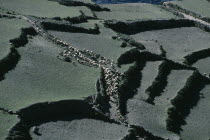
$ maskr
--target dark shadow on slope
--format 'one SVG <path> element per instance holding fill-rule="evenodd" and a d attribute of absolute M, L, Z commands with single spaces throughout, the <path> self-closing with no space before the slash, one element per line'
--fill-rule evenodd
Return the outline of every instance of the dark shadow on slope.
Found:
<path fill-rule="evenodd" d="M 135 61 L 159 61 L 164 59 L 164 58 L 156 54 L 154 54 L 150 52 L 146 51 L 141 51 L 141 53 L 138 49 L 134 48 L 135 49 L 132 49 L 120 55 L 120 56 L 117 61 L 118 68 L 119 67 L 121 67 L 121 65 L 133 63 Z"/>
<path fill-rule="evenodd" d="M 186 27 L 193 27 L 195 26 L 195 22 L 187 19 L 171 19 L 169 20 L 160 19 L 156 20 L 144 20 L 146 21 L 141 20 L 127 21 L 126 22 L 113 20 L 108 20 L 104 22 L 105 26 L 112 29 L 113 30 L 117 32 L 129 35 L 135 34 L 141 32 L 154 30 L 167 29 L 173 28 Z"/>
<path fill-rule="evenodd" d="M 126 115 L 127 111 L 127 100 L 131 98 L 136 94 L 137 94 L 137 90 L 140 86 L 142 81 L 141 82 L 142 76 L 142 72 L 141 72 L 146 64 L 146 61 L 135 61 L 134 65 L 129 68 L 124 74 L 123 80 L 121 85 L 120 86 L 119 91 L 121 95 L 120 98 L 120 105 L 119 107 L 122 114 L 122 115 Z"/>
<path fill-rule="evenodd" d="M 193 52 L 184 57 L 184 59 L 185 59 L 183 63 L 188 64 L 186 65 L 191 65 L 197 62 L 198 60 L 203 59 L 209 57 L 210 57 L 210 48 L 202 50 L 194 52 Z"/>
<path fill-rule="evenodd" d="M 110 9 L 102 7 L 96 4 L 81 2 L 83 1 L 69 0 L 48 0 L 51 1 L 55 1 L 59 2 L 59 4 L 67 6 L 85 6 L 92 10 L 93 11 L 98 11 L 96 12 L 105 11 L 110 11 Z"/>
<path fill-rule="evenodd" d="M 16 67 L 16 66 L 20 59 L 20 56 L 16 49 L 13 47 L 11 49 L 10 47 L 10 52 L 6 57 L 1 60 L 0 61 L 0 81 L 4 80 L 6 78 L 4 77 L 6 73 L 7 73 Z"/>
<path fill-rule="evenodd" d="M 121 67 L 121 65 L 128 64 L 135 62 L 134 65 L 129 68 L 124 74 L 124 76 L 122 80 L 122 84 L 120 86 L 119 90 L 121 95 L 120 98 L 120 109 L 122 114 L 124 115 L 128 112 L 125 111 L 127 110 L 126 107 L 127 100 L 132 98 L 136 93 L 137 95 L 137 90 L 140 86 L 142 77 L 142 73 L 141 72 L 146 64 L 147 61 L 159 61 L 165 59 L 160 56 L 149 52 L 147 51 L 143 51 L 141 52 L 137 49 L 131 49 L 131 50 L 126 52 L 119 57 L 117 61 L 118 68 L 119 67 Z"/>
<path fill-rule="evenodd" d="M 149 97 L 148 96 L 147 102 L 154 105 L 154 101 L 156 97 L 161 95 L 161 94 L 164 90 L 168 83 L 168 77 L 172 70 L 193 70 L 195 69 L 190 67 L 168 60 L 166 60 L 162 62 L 158 69 L 158 74 L 154 81 L 153 82 L 151 86 L 150 86 L 146 89 L 146 93 L 147 93 Z"/>
<path fill-rule="evenodd" d="M 17 50 L 17 48 L 18 48 L 27 44 L 28 43 L 28 39 L 27 35 L 37 35 L 36 31 L 31 27 L 27 28 L 23 28 L 21 29 L 21 33 L 19 37 L 14 39 L 9 40 L 12 46 L 10 49 L 10 53 L 4 58 L 0 60 L 0 81 L 5 79 L 4 78 L 5 74 L 14 69 L 18 63 L 21 57 Z"/>
<path fill-rule="evenodd" d="M 46 22 L 41 22 L 41 26 L 46 30 L 51 30 L 58 31 L 67 32 L 80 33 L 95 34 L 100 34 L 99 28 L 96 24 L 94 28 L 90 28 L 88 29 L 78 26 L 73 25 L 68 23 L 50 22 L 49 20 L 49 22 L 45 21 Z"/>
<path fill-rule="evenodd" d="M 15 48 L 18 48 L 27 44 L 28 43 L 28 39 L 27 35 L 32 35 L 33 36 L 37 35 L 37 33 L 34 29 L 33 27 L 28 27 L 30 28 L 22 28 L 21 31 L 21 35 L 17 38 L 9 40 Z"/>
<path fill-rule="evenodd" d="M 168 113 L 168 117 L 166 121 L 167 129 L 175 133 L 179 134 L 182 129 L 181 130 L 181 126 L 186 124 L 185 119 L 190 113 L 190 109 L 197 105 L 198 100 L 199 102 L 200 96 L 200 91 L 206 86 L 204 85 L 210 84 L 210 80 L 205 77 L 202 76 L 198 71 L 194 71 L 194 73 L 188 78 L 186 83 L 184 87 L 178 92 L 176 97 L 175 98 L 171 100 L 171 105 L 172 103 L 173 107 L 169 108 L 167 112 Z"/>
<path fill-rule="evenodd" d="M 108 110 L 112 107 L 111 106 L 109 103 L 110 98 L 107 94 L 106 92 L 107 86 L 105 79 L 104 72 L 104 71 L 101 67 L 100 73 L 100 77 L 98 79 L 96 83 L 96 87 L 97 93 L 94 97 L 95 99 L 94 98 L 93 102 L 94 100 L 93 105 L 98 105 L 97 109 L 98 108 L 101 112 L 102 111 L 103 114 L 108 114 L 106 113 L 110 114 L 110 110 Z"/>
<path fill-rule="evenodd" d="M 91 105 L 84 101 L 80 100 L 65 100 L 63 101 L 38 103 L 25 108 L 18 111 L 17 112 L 21 121 L 13 127 L 10 131 L 8 136 L 5 140 L 30 140 L 32 139 L 29 133 L 30 129 L 34 126 L 38 126 L 44 123 L 50 122 L 54 122 L 59 120 L 64 121 L 71 121 L 75 119 L 91 118 L 92 119 L 100 120 L 111 123 L 115 123 L 115 122 L 97 112 L 93 109 Z"/>

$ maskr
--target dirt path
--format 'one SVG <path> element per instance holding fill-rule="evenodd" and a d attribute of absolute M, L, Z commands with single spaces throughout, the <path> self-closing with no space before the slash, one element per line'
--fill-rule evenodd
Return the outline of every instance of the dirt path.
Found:
<path fill-rule="evenodd" d="M 207 22 L 199 18 L 197 18 L 188 14 L 181 12 L 178 10 L 170 7 L 167 2 L 164 2 L 163 6 L 167 7 L 166 8 L 171 10 L 179 14 L 180 16 L 180 14 L 184 16 L 184 18 L 194 21 L 195 21 L 206 26 L 209 26 L 210 28 L 210 23 Z"/>

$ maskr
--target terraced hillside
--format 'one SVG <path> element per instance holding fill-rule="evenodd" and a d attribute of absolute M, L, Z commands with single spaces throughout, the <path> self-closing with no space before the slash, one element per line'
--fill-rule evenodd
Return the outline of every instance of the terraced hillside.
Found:
<path fill-rule="evenodd" d="M 203 140 L 210 139 L 210 109 L 209 104 L 210 98 L 210 27 L 208 21 L 196 15 L 185 12 L 181 9 L 172 7 L 168 2 L 163 5 L 155 5 L 142 3 L 134 4 L 99 5 L 89 0 L 0 0 L 0 124 L 0 139 L 11 140 L 66 140 L 70 139 L 81 140 L 175 140 Z M 188 3 L 188 0 L 183 0 L 176 3 Z M 199 10 L 194 12 L 200 14 Z"/>

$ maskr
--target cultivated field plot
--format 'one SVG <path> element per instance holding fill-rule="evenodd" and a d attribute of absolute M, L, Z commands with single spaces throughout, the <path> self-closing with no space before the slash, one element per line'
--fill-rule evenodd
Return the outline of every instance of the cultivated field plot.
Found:
<path fill-rule="evenodd" d="M 44 0 L 35 0 L 37 1 L 31 0 L 0 0 L 0 7 L 6 9 L 7 9 L 18 14 L 35 16 L 40 17 L 44 17 L 51 18 L 56 17 L 65 18 L 70 17 L 68 18 L 76 17 L 80 15 L 81 15 L 81 10 L 87 16 L 93 17 L 91 10 L 86 7 L 80 6 L 82 7 L 73 7 L 69 8 L 66 6 L 61 5 L 56 2 L 52 1 Z"/>
<path fill-rule="evenodd" d="M 208 85 L 201 91 L 202 97 L 198 103 L 196 107 L 191 110 L 191 113 L 188 118 L 187 116 L 186 123 L 186 124 L 187 125 L 183 126 L 183 132 L 181 135 L 183 139 L 188 139 L 188 138 L 193 140 L 202 139 L 208 139 L 210 134 L 209 127 L 209 121 L 210 117 L 209 110 L 209 101 L 210 95 L 209 93 L 210 89 L 210 85 Z M 199 129 L 199 130 L 197 129 L 198 127 Z"/>
<path fill-rule="evenodd" d="M 93 34 L 75 33 L 64 32 L 54 31 L 49 31 L 50 34 L 58 38 L 62 38 L 64 41 L 69 43 L 78 48 L 82 50 L 85 49 L 92 51 L 103 56 L 116 62 L 119 56 L 123 53 L 127 51 L 132 48 L 128 47 L 124 48 L 120 47 L 122 41 L 113 40 L 112 37 L 116 35 L 116 33 L 109 29 L 104 28 L 103 26 L 99 24 L 100 30 L 100 34 L 97 35 Z"/>
<path fill-rule="evenodd" d="M 133 38 L 138 41 L 141 42 L 141 40 L 158 40 L 159 43 L 162 44 L 163 48 L 167 53 L 166 52 L 166 57 L 176 62 L 182 62 L 184 57 L 191 53 L 209 48 L 210 44 L 209 39 L 210 41 L 210 34 L 207 32 L 205 32 L 198 28 L 194 27 L 181 27 L 183 28 L 166 29 L 154 31 L 150 31 L 132 35 Z"/>
<path fill-rule="evenodd" d="M 138 90 L 138 94 L 135 95 L 134 98 L 142 100 L 146 100 L 148 98 L 148 94 L 146 94 L 146 91 L 147 89 L 152 83 L 155 79 L 158 74 L 158 68 L 161 63 L 161 61 L 157 61 L 153 62 L 147 62 L 146 65 L 142 71 L 142 77 L 141 82 L 142 80 L 140 88 Z"/>
<path fill-rule="evenodd" d="M 15 111 L 19 109 L 38 102 L 51 101 L 55 101 L 69 99 L 81 99 L 88 96 L 96 93 L 95 87 L 95 83 L 98 77 L 99 71 L 97 68 L 85 67 L 81 65 L 75 66 L 72 64 L 67 63 L 60 60 L 57 57 L 61 50 L 61 48 L 57 47 L 51 43 L 45 40 L 40 37 L 36 37 L 29 42 L 26 46 L 18 49 L 18 51 L 21 56 L 21 58 L 17 65 L 15 69 L 5 75 L 5 79 L 0 84 L 1 89 L 5 89 L 1 91 L 1 107 L 9 108 Z M 33 91 L 30 90 L 33 89 Z"/>
<path fill-rule="evenodd" d="M 107 11 L 100 12 L 96 12 L 97 17 L 101 19 L 110 20 L 121 20 L 125 21 L 125 20 L 148 19 L 159 19 L 163 18 L 165 19 L 178 18 L 178 17 L 168 12 L 156 5 L 147 4 L 141 3 L 143 4 L 134 3 L 136 4 L 129 3 L 131 4 L 122 4 L 106 5 L 108 4 L 103 5 L 111 10 L 111 12 L 105 12 Z"/>
<path fill-rule="evenodd" d="M 198 70 L 202 73 L 209 74 L 210 72 L 210 66 L 209 68 L 210 61 L 210 57 L 206 57 L 208 58 L 198 60 L 197 62 L 192 65 L 197 68 L 198 68 Z"/>
<path fill-rule="evenodd" d="M 56 139 L 65 140 L 69 138 L 74 139 L 80 139 L 99 140 L 97 139 L 104 140 L 119 139 L 123 137 L 126 133 L 128 129 L 124 126 L 118 125 L 119 124 L 114 124 L 98 120 L 83 118 L 85 119 L 78 119 L 70 121 L 60 121 L 47 123 L 40 126 L 39 127 L 39 131 L 42 135 L 43 134 L 41 139 L 45 140 L 46 139 Z M 31 134 L 33 139 L 37 140 L 39 139 L 40 140 L 40 136 L 35 135 L 32 130 Z M 71 117 L 67 119 L 71 120 Z M 57 129 L 61 129 L 58 132 Z M 93 126 L 94 123 L 94 128 Z"/>
<path fill-rule="evenodd" d="M 83 0 L 0 0 L 0 124 L 0 139 L 11 140 L 69 140 L 144 140 L 203 140 L 210 139 L 210 66 L 210 26 L 204 22 L 204 17 L 197 20 L 188 20 L 168 7 L 142 3 L 134 4 L 96 5 L 97 1 Z M 203 6 L 192 0 L 193 12 L 208 17 L 206 10 L 196 11 Z M 174 3 L 188 3 L 187 0 L 172 2 Z M 200 2 L 207 5 L 207 1 Z"/>

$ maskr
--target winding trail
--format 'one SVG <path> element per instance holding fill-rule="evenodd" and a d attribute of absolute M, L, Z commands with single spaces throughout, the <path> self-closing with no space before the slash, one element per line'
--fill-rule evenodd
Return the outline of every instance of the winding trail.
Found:
<path fill-rule="evenodd" d="M 178 10 L 169 6 L 168 3 L 170 2 L 164 2 L 163 5 L 165 7 L 168 9 L 169 9 L 175 12 L 175 13 L 179 13 L 178 14 L 183 16 L 184 18 L 197 22 L 206 26 L 209 26 L 210 28 L 210 23 L 207 22 L 199 18 L 197 18 L 188 14 L 181 12 Z"/>
<path fill-rule="evenodd" d="M 210 23 L 207 22 L 200 19 L 187 14 L 180 12 L 179 13 L 181 14 L 186 18 L 190 20 L 192 20 L 198 22 L 207 26 L 210 26 Z"/>

